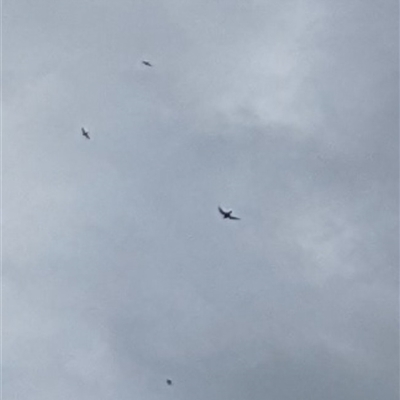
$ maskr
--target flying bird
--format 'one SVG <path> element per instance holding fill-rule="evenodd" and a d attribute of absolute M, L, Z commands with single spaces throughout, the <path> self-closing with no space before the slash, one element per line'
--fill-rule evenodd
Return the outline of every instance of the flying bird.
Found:
<path fill-rule="evenodd" d="M 90 139 L 89 132 L 87 131 L 82 127 L 81 129 L 82 131 L 82 135 L 88 139 Z"/>
<path fill-rule="evenodd" d="M 228 211 L 224 211 L 221 207 L 218 207 L 219 212 L 223 215 L 223 219 L 239 220 L 241 219 L 232 215 L 232 210 Z"/>
<path fill-rule="evenodd" d="M 142 63 L 143 64 L 149 67 L 150 67 L 154 66 L 148 61 L 147 60 L 143 60 Z"/>
<path fill-rule="evenodd" d="M 172 380 L 168 379 L 167 378 L 166 382 L 168 385 L 172 385 Z"/>

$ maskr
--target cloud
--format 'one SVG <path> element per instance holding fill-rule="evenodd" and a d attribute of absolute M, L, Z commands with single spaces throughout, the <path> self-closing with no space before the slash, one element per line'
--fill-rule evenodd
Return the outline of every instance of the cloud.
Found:
<path fill-rule="evenodd" d="M 55 5 L 43 0 L 33 5 L 8 4 L 5 26 L 3 112 L 3 349 L 4 393 L 7 398 L 54 399 L 144 398 L 149 399 L 266 399 L 394 399 L 398 397 L 398 101 L 397 25 L 394 1 L 382 5 L 354 0 L 347 2 L 189 2 L 64 2 Z M 216 206 L 230 207 L 242 218 L 240 222 L 222 221 Z M 88 128 L 92 141 L 82 140 L 80 127 Z M 144 57 L 155 64 L 151 70 L 140 65 Z"/>

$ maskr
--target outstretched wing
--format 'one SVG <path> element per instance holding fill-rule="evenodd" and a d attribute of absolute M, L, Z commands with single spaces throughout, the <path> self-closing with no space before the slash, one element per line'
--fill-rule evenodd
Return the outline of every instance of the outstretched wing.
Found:
<path fill-rule="evenodd" d="M 228 219 L 235 220 L 240 220 L 240 218 L 233 216 L 231 216 L 227 218 L 230 218 Z"/>
<path fill-rule="evenodd" d="M 219 212 L 225 217 L 229 216 L 232 211 L 225 211 L 220 207 L 218 207 Z"/>

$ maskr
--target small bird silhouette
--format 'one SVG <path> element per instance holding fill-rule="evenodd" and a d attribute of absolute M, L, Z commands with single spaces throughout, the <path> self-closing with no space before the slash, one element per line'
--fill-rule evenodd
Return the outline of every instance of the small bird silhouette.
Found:
<path fill-rule="evenodd" d="M 221 207 L 218 207 L 219 212 L 223 215 L 223 219 L 239 220 L 241 219 L 232 215 L 232 210 L 228 211 L 224 211 Z"/>
<path fill-rule="evenodd" d="M 142 63 L 143 64 L 149 67 L 150 67 L 154 66 L 148 61 L 147 60 L 143 60 Z"/>
<path fill-rule="evenodd" d="M 82 131 L 82 135 L 88 139 L 90 139 L 89 132 L 87 131 L 82 127 L 81 129 Z"/>
<path fill-rule="evenodd" d="M 166 382 L 168 385 L 172 385 L 172 380 L 168 379 L 167 378 Z"/>

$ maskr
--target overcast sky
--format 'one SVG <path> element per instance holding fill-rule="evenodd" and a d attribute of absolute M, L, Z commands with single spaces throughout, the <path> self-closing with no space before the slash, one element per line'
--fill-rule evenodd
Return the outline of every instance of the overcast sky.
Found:
<path fill-rule="evenodd" d="M 399 395 L 398 278 L 399 179 L 398 150 L 399 101 L 398 36 L 398 1 L 359 0 L 136 0 L 3 0 L 3 8 L 3 325 L 3 395 L 6 400 L 322 400 L 397 400 Z M 233 209 L 240 221 L 222 220 L 217 206 Z M 89 130 L 91 141 L 81 136 L 81 126 Z M 145 59 L 152 61 L 153 69 L 140 64 Z"/>

